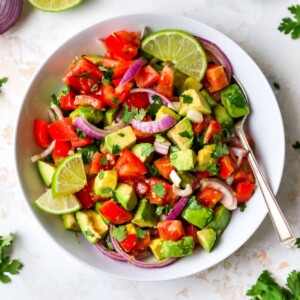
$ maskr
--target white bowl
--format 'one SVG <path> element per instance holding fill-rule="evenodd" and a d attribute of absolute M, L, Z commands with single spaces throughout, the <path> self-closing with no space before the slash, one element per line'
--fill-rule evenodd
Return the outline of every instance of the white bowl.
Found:
<path fill-rule="evenodd" d="M 97 249 L 82 238 L 80 244 L 76 243 L 74 235 L 63 228 L 60 218 L 42 212 L 34 204 L 34 200 L 43 193 L 45 189 L 37 170 L 37 166 L 29 160 L 32 155 L 42 150 L 35 145 L 33 133 L 33 122 L 34 118 L 47 119 L 47 109 L 50 95 L 62 87 L 62 78 L 75 56 L 85 54 L 94 54 L 99 52 L 98 37 L 103 38 L 112 32 L 122 29 L 140 31 L 145 25 L 153 31 L 165 29 L 180 29 L 207 39 L 214 42 L 225 52 L 232 64 L 234 73 L 243 85 L 250 99 L 252 111 L 249 120 L 249 131 L 256 143 L 256 153 L 258 161 L 263 169 L 274 192 L 278 190 L 283 170 L 285 149 L 283 123 L 277 102 L 270 86 L 262 72 L 246 52 L 230 39 L 214 29 L 206 25 L 184 17 L 165 14 L 137 14 L 118 17 L 100 22 L 80 32 L 65 42 L 49 57 L 45 60 L 34 76 L 25 95 L 22 107 L 20 111 L 16 133 L 16 164 L 20 182 L 26 201 L 34 215 L 45 230 L 61 248 L 87 266 L 93 267 L 98 271 L 105 274 L 125 279 L 141 281 L 158 281 L 178 278 L 190 275 L 204 270 L 220 262 L 233 253 L 251 237 L 265 218 L 267 210 L 262 196 L 258 188 L 251 200 L 247 205 L 247 209 L 242 213 L 238 210 L 233 213 L 232 220 L 212 253 L 208 254 L 200 249 L 190 256 L 180 259 L 176 263 L 161 269 L 143 269 L 125 263 L 113 261 L 99 253 Z"/>

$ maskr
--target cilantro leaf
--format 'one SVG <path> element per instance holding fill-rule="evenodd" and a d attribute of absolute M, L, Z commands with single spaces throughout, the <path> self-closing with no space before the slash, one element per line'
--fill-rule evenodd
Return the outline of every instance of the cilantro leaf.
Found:
<path fill-rule="evenodd" d="M 217 164 L 211 164 L 208 169 L 207 171 L 209 172 L 211 176 L 214 176 L 218 174 L 219 172 L 219 165 Z"/>
<path fill-rule="evenodd" d="M 141 152 L 141 155 L 147 157 L 151 155 L 154 151 L 154 146 L 153 148 L 152 144 L 147 145 L 149 144 L 145 145 Z"/>
<path fill-rule="evenodd" d="M 138 239 L 143 238 L 146 236 L 147 232 L 147 230 L 144 230 L 139 227 L 137 227 L 136 230 L 136 234 Z"/>
<path fill-rule="evenodd" d="M 163 198 L 165 196 L 166 190 L 166 189 L 162 183 L 163 182 L 157 182 L 152 188 L 152 192 L 156 194 L 158 196 Z"/>
<path fill-rule="evenodd" d="M 123 115 L 122 113 L 121 119 L 125 122 L 130 122 L 134 117 L 137 112 L 137 110 L 134 106 L 130 112 L 129 109 L 127 105 L 125 105 L 124 108 Z"/>
<path fill-rule="evenodd" d="M 126 229 L 124 225 L 120 225 L 122 226 L 114 227 L 112 234 L 112 235 L 116 240 L 120 242 L 126 239 L 127 235 L 127 233 Z"/>
<path fill-rule="evenodd" d="M 148 110 L 148 114 L 153 117 L 154 117 L 159 109 L 163 104 L 162 100 L 161 99 L 158 95 L 154 95 L 150 98 L 152 98 L 153 102 L 150 106 Z"/>
<path fill-rule="evenodd" d="M 101 189 L 101 193 L 105 194 L 109 194 L 113 195 L 113 191 L 112 188 L 108 187 L 105 187 Z"/>
<path fill-rule="evenodd" d="M 273 85 L 275 89 L 280 90 L 280 85 L 276 82 L 274 82 Z"/>
<path fill-rule="evenodd" d="M 162 205 L 157 205 L 155 213 L 156 213 L 156 215 L 160 216 L 162 214 L 170 214 L 168 213 L 172 210 L 172 206 L 170 204 L 166 206 Z"/>
<path fill-rule="evenodd" d="M 70 86 L 66 86 L 63 90 L 60 91 L 59 96 L 65 96 L 69 93 L 70 89 Z"/>
<path fill-rule="evenodd" d="M 293 300 L 300 300 L 300 272 L 298 272 L 294 270 L 289 275 L 287 279 L 287 285 L 291 291 L 294 297 L 293 296 Z"/>
<path fill-rule="evenodd" d="M 2 77 L 4 78 L 0 78 L 0 94 L 1 92 L 1 88 L 5 82 L 6 83 L 8 81 L 8 77 Z"/>
<path fill-rule="evenodd" d="M 78 138 L 85 138 L 86 136 L 86 135 L 83 131 L 78 128 L 75 129 L 75 130 L 78 136 Z"/>
<path fill-rule="evenodd" d="M 108 159 L 104 156 L 103 156 L 100 161 L 100 165 L 105 166 L 103 165 L 108 165 Z"/>
<path fill-rule="evenodd" d="M 247 206 L 245 202 L 241 202 L 243 203 L 239 203 L 238 206 L 241 212 L 244 212 Z"/>
<path fill-rule="evenodd" d="M 89 237 L 93 237 L 96 235 L 89 229 L 83 232 L 85 236 Z"/>
<path fill-rule="evenodd" d="M 300 149 L 300 142 L 298 141 L 296 141 L 293 145 L 292 143 L 292 147 L 295 149 Z"/>
<path fill-rule="evenodd" d="M 108 233 L 105 238 L 105 242 L 108 249 L 111 250 L 115 250 L 111 241 L 110 236 Z"/>
<path fill-rule="evenodd" d="M 119 97 L 112 97 L 112 99 L 111 97 L 109 101 L 114 104 L 117 104 L 119 99 L 117 98 Z"/>
<path fill-rule="evenodd" d="M 139 122 L 141 122 L 144 117 L 146 116 L 146 112 L 145 109 L 141 109 L 135 114 L 134 118 Z"/>
<path fill-rule="evenodd" d="M 297 238 L 296 240 L 296 244 L 297 248 L 300 248 L 300 238 Z"/>
<path fill-rule="evenodd" d="M 81 153 L 84 164 L 88 164 L 91 163 L 92 159 L 93 159 L 94 155 L 98 150 L 97 146 L 93 145 L 95 144 L 91 144 L 82 147 L 78 147 L 76 150 L 77 153 Z"/>
<path fill-rule="evenodd" d="M 112 154 L 118 154 L 121 150 L 119 146 L 120 145 L 116 145 L 116 144 L 112 146 L 112 152 L 111 150 Z"/>
<path fill-rule="evenodd" d="M 98 175 L 98 176 L 101 181 L 104 177 L 104 170 L 103 169 L 101 170 L 100 171 Z"/>
<path fill-rule="evenodd" d="M 53 94 L 51 95 L 50 106 L 53 104 L 58 105 L 59 107 L 60 103 L 60 102 L 55 94 Z"/>
<path fill-rule="evenodd" d="M 153 166 L 152 164 L 146 163 L 144 164 L 147 170 L 147 175 L 150 177 L 156 177 L 161 176 L 161 174 L 158 169 Z"/>
<path fill-rule="evenodd" d="M 283 18 L 278 28 L 279 31 L 284 33 L 285 34 L 291 34 L 292 39 L 296 39 L 300 37 L 300 5 L 294 5 L 289 7 L 288 8 L 288 9 L 293 16 L 295 18 L 288 18 L 290 17 Z"/>
<path fill-rule="evenodd" d="M 90 76 L 89 72 L 84 72 L 80 74 L 73 74 L 72 76 L 76 78 L 80 78 L 93 79 L 91 75 Z"/>
<path fill-rule="evenodd" d="M 187 131 L 186 130 L 184 131 L 179 133 L 180 136 L 186 138 L 190 139 L 194 136 L 192 135 Z"/>
<path fill-rule="evenodd" d="M 189 104 L 193 102 L 193 98 L 191 96 L 182 94 L 182 95 L 179 96 L 183 98 L 183 103 L 185 103 Z"/>
<path fill-rule="evenodd" d="M 226 145 L 221 143 L 220 139 L 220 135 L 214 135 L 215 142 L 215 146 L 212 152 L 211 156 L 215 158 L 219 158 L 229 153 Z"/>

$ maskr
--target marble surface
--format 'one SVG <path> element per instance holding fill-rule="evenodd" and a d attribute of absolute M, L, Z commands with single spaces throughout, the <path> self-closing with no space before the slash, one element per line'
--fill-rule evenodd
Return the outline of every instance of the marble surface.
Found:
<path fill-rule="evenodd" d="M 299 222 L 300 197 L 299 180 L 300 152 L 293 149 L 290 145 L 300 137 L 299 129 L 300 125 L 299 103 L 300 87 L 299 83 L 300 73 L 300 40 L 294 41 L 280 33 L 277 29 L 280 19 L 288 14 L 287 7 L 296 2 L 284 0 L 191 0 L 187 1 L 177 0 L 130 0 L 125 3 L 120 0 L 87 0 L 80 6 L 64 13 L 46 13 L 34 9 L 25 1 L 21 17 L 17 24 L 9 31 L 0 37 L 0 77 L 9 76 L 9 82 L 3 86 L 0 98 L 0 235 L 16 232 L 13 255 L 24 263 L 24 267 L 20 275 L 14 276 L 11 284 L 5 285 L 0 284 L 1 300 L 22 299 L 169 299 L 218 299 L 231 300 L 246 299 L 245 292 L 256 279 L 263 269 L 267 268 L 273 272 L 280 283 L 284 283 L 287 274 L 293 269 L 299 268 L 300 251 L 296 249 L 289 250 L 281 248 L 277 240 L 271 223 L 268 217 L 252 238 L 235 253 L 224 261 L 204 272 L 186 278 L 158 283 L 129 282 L 106 277 L 86 268 L 66 255 L 44 232 L 33 218 L 26 205 L 16 182 L 13 151 L 13 132 L 15 128 L 17 112 L 27 86 L 35 71 L 45 57 L 69 36 L 97 21 L 125 13 L 160 11 L 184 15 L 208 24 L 232 38 L 248 52 L 262 69 L 272 85 L 277 81 L 280 85 L 280 89 L 275 91 L 282 113 L 286 135 L 286 157 L 284 173 L 278 197 L 281 206 L 297 236 L 300 235 Z"/>

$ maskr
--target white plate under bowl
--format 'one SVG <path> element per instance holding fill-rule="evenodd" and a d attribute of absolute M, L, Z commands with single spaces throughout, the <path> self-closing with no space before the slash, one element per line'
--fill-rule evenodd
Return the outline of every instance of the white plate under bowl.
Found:
<path fill-rule="evenodd" d="M 145 14 L 127 15 L 100 22 L 82 31 L 69 39 L 60 46 L 43 63 L 34 76 L 25 95 L 19 116 L 15 138 L 16 164 L 20 183 L 27 203 L 39 223 L 60 247 L 87 266 L 92 267 L 102 273 L 124 279 L 142 281 L 160 281 L 184 277 L 206 269 L 220 262 L 233 253 L 247 241 L 257 229 L 267 214 L 267 210 L 261 193 L 258 189 L 249 203 L 245 212 L 235 211 L 230 223 L 213 252 L 209 254 L 202 250 L 196 251 L 193 255 L 186 257 L 167 267 L 160 269 L 143 269 L 124 263 L 111 260 L 99 253 L 95 247 L 82 239 L 80 244 L 75 242 L 74 235 L 63 228 L 60 218 L 42 212 L 34 205 L 34 201 L 46 190 L 37 171 L 37 166 L 29 160 L 32 155 L 42 150 L 35 145 L 33 133 L 33 122 L 34 118 L 47 119 L 47 109 L 50 95 L 58 91 L 62 86 L 62 78 L 75 56 L 85 54 L 95 54 L 100 50 L 96 39 L 105 37 L 113 31 L 122 30 L 141 31 L 145 25 L 153 31 L 168 29 L 179 29 L 202 37 L 214 42 L 225 52 L 232 64 L 234 73 L 243 85 L 250 99 L 252 111 L 249 120 L 249 131 L 256 143 L 256 152 L 259 163 L 265 171 L 269 182 L 274 192 L 278 190 L 283 170 L 285 149 L 283 123 L 277 102 L 270 86 L 265 77 L 254 61 L 235 42 L 216 30 L 206 25 L 184 17 L 166 14 L 146 13 Z"/>

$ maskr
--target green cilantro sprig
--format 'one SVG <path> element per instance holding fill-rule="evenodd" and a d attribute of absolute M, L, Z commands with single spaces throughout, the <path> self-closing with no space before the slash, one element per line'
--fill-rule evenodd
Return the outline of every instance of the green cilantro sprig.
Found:
<path fill-rule="evenodd" d="M 192 97 L 188 95 L 182 94 L 181 96 L 183 99 L 183 103 L 185 103 L 189 104 L 193 102 L 193 98 Z"/>
<path fill-rule="evenodd" d="M 2 77 L 4 78 L 0 78 L 0 94 L 1 92 L 1 88 L 3 85 L 4 84 L 8 81 L 8 77 Z"/>
<path fill-rule="evenodd" d="M 141 239 L 145 237 L 147 233 L 147 230 L 143 230 L 142 228 L 138 227 L 137 226 L 136 231 L 137 240 Z"/>
<path fill-rule="evenodd" d="M 112 235 L 117 241 L 121 242 L 126 239 L 127 235 L 127 233 L 126 229 L 124 225 L 120 225 L 122 226 L 114 227 L 112 234 Z"/>
<path fill-rule="evenodd" d="M 223 144 L 220 139 L 220 135 L 214 135 L 215 145 L 214 150 L 213 148 L 212 154 L 211 156 L 215 158 L 219 158 L 229 153 L 226 144 Z"/>
<path fill-rule="evenodd" d="M 150 98 L 154 101 L 153 102 L 150 106 L 148 110 L 148 114 L 153 117 L 155 116 L 159 109 L 163 104 L 163 103 L 161 99 L 158 95 L 154 95 Z"/>
<path fill-rule="evenodd" d="M 292 143 L 292 147 L 295 149 L 300 149 L 300 142 L 298 141 L 296 141 L 293 145 Z"/>
<path fill-rule="evenodd" d="M 295 5 L 288 7 L 288 9 L 293 16 L 293 18 L 287 17 L 282 19 L 282 20 L 278 28 L 279 31 L 284 33 L 285 34 L 291 34 L 291 38 L 294 39 L 296 39 L 300 37 L 300 5 Z"/>
<path fill-rule="evenodd" d="M 156 194 L 158 196 L 163 198 L 164 197 L 166 193 L 166 189 L 162 183 L 163 182 L 156 182 L 154 186 L 152 188 L 152 192 Z"/>
<path fill-rule="evenodd" d="M 130 111 L 127 105 L 125 105 L 124 108 L 123 115 L 122 113 L 121 119 L 125 122 L 130 122 L 134 117 L 137 121 L 141 122 L 144 117 L 145 117 L 146 113 L 147 112 L 143 109 L 138 110 L 136 107 L 132 107 Z"/>

